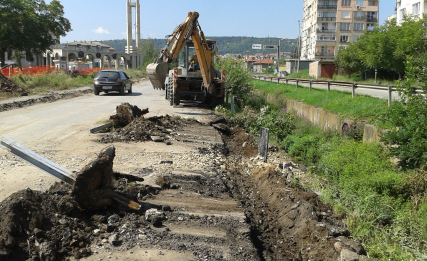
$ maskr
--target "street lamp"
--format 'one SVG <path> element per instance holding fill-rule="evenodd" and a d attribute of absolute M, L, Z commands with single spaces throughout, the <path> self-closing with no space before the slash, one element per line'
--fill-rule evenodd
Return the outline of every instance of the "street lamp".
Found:
<path fill-rule="evenodd" d="M 280 41 L 286 39 L 284 38 L 280 39 L 279 38 L 279 42 L 277 50 L 277 77 L 279 77 L 279 72 L 280 56 Z"/>

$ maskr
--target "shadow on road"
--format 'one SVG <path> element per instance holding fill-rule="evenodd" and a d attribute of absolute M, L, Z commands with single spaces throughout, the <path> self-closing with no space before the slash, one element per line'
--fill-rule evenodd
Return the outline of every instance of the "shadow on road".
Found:
<path fill-rule="evenodd" d="M 101 94 L 100 92 L 100 96 L 123 96 L 119 94 L 121 93 L 115 92 L 117 93 L 112 92 L 114 93 L 103 93 Z M 125 93 L 124 97 L 125 96 L 140 96 L 143 94 L 139 92 L 132 92 L 131 94 Z"/>

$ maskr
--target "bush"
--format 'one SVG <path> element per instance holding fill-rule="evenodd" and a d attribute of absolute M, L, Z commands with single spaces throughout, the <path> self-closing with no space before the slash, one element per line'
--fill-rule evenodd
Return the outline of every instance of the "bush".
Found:
<path fill-rule="evenodd" d="M 384 133 L 382 140 L 390 148 L 390 152 L 400 160 L 399 165 L 406 169 L 412 169 L 421 167 L 427 165 L 427 129 L 425 125 L 427 121 L 427 100 L 423 95 L 415 93 L 414 88 L 415 83 L 419 83 L 423 88 L 425 94 L 427 91 L 427 76 L 425 73 L 425 64 L 427 64 L 427 54 L 423 54 L 416 58 L 410 58 L 406 66 L 406 76 L 405 81 L 399 82 L 398 86 L 400 98 L 400 102 L 395 102 L 389 112 L 385 114 L 384 121 L 388 121 L 391 126 L 393 126 L 391 130 Z"/>
<path fill-rule="evenodd" d="M 221 59 L 215 58 L 215 68 L 219 70 L 225 69 L 226 78 L 225 87 L 226 91 L 242 100 L 242 101 L 246 101 L 250 97 L 252 90 L 252 84 L 251 86 L 252 80 L 250 70 L 245 68 L 245 62 L 242 60 L 234 60 L 230 58 L 225 59 Z"/>

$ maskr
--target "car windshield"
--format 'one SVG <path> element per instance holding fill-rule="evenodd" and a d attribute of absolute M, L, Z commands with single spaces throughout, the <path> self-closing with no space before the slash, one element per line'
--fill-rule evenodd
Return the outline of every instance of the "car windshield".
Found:
<path fill-rule="evenodd" d="M 119 78 L 119 74 L 118 72 L 104 71 L 100 71 L 97 76 L 99 78 L 117 78 L 115 79 Z"/>

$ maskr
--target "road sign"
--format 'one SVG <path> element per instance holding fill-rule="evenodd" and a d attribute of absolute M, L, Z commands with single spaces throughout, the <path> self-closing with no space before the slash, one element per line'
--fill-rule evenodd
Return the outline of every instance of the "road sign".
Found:
<path fill-rule="evenodd" d="M 263 45 L 263 49 L 273 49 L 277 48 L 277 45 Z"/>
<path fill-rule="evenodd" d="M 262 49 L 262 45 L 260 44 L 253 44 L 252 47 L 252 49 Z"/>

